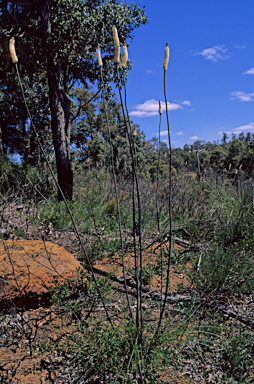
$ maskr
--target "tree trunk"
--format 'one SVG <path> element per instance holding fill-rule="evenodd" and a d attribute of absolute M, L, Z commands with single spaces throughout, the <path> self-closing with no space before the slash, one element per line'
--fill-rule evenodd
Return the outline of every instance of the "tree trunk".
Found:
<path fill-rule="evenodd" d="M 7 154 L 6 136 L 7 126 L 6 120 L 4 118 L 0 118 L 0 154 L 2 155 Z"/>
<path fill-rule="evenodd" d="M 54 72 L 49 72 L 48 80 L 49 82 L 49 91 L 51 115 L 51 126 L 52 130 L 54 147 L 55 151 L 58 177 L 58 182 L 62 191 L 66 199 L 72 199 L 73 189 L 73 174 L 71 165 L 70 150 L 70 104 L 67 100 L 63 100 L 66 96 L 61 96 L 59 92 L 56 75 Z M 58 200 L 63 200 L 62 194 L 58 190 Z"/>
<path fill-rule="evenodd" d="M 42 36 L 45 47 L 47 58 L 48 79 L 51 117 L 51 124 L 56 160 L 58 179 L 59 185 L 66 199 L 72 199 L 73 193 L 73 174 L 71 165 L 70 148 L 70 126 L 71 128 L 70 112 L 71 100 L 68 94 L 68 69 L 67 64 L 65 64 L 64 71 L 64 80 L 61 82 L 60 70 L 57 66 L 52 56 L 51 41 L 51 31 L 50 14 L 48 0 L 44 0 L 41 2 L 42 10 Z M 63 200 L 62 194 L 58 190 L 58 200 Z"/>
<path fill-rule="evenodd" d="M 0 156 L 2 156 L 4 152 L 3 148 L 3 144 L 2 131 L 1 122 L 0 124 Z"/>
<path fill-rule="evenodd" d="M 73 174 L 71 165 L 70 150 L 70 126 L 71 128 L 70 113 L 71 100 L 68 91 L 69 93 L 68 59 L 62 66 L 60 62 L 57 66 L 57 57 L 54 57 L 54 51 L 51 38 L 51 26 L 50 15 L 49 0 L 41 0 L 39 1 L 41 8 L 41 26 L 40 30 L 29 29 L 18 16 L 17 0 L 14 0 L 14 14 L 16 21 L 22 28 L 26 32 L 41 39 L 44 45 L 47 62 L 49 93 L 51 116 L 51 126 L 53 137 L 54 148 L 55 152 L 58 178 L 58 183 L 66 199 L 72 199 L 73 191 Z M 58 194 L 58 199 L 63 201 L 63 197 L 59 189 Z M 54 6 L 57 6 L 56 1 Z"/>

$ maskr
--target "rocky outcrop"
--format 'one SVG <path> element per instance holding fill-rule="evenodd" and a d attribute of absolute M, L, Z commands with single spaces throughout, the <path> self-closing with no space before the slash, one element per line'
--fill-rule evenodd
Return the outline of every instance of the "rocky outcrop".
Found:
<path fill-rule="evenodd" d="M 68 252 L 63 248 L 51 242 L 16 240 L 0 240 L 0 310 L 6 309 L 15 306 L 26 308 L 36 308 L 39 304 L 44 305 L 49 305 L 49 296 L 48 287 L 53 285 L 56 278 L 60 284 L 66 283 L 70 286 L 76 282 L 79 276 L 77 269 L 84 270 L 78 261 Z"/>

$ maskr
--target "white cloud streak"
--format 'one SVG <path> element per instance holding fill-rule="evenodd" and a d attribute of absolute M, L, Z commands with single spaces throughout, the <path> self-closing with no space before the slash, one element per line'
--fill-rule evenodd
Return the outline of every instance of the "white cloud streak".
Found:
<path fill-rule="evenodd" d="M 161 136 L 165 136 L 168 135 L 168 130 L 163 130 L 165 131 L 161 131 L 160 135 L 161 133 Z M 158 133 L 157 135 L 159 135 Z"/>
<path fill-rule="evenodd" d="M 204 59 L 209 60 L 210 60 L 214 63 L 219 61 L 223 61 L 230 58 L 230 56 L 228 53 L 228 49 L 224 47 L 226 46 L 224 45 L 218 45 L 213 47 L 205 49 L 200 52 L 195 53 L 195 55 L 200 55 L 204 57 Z"/>
<path fill-rule="evenodd" d="M 254 67 L 253 67 L 248 70 L 242 73 L 245 74 L 249 74 L 254 75 Z"/>
<path fill-rule="evenodd" d="M 230 95 L 231 96 L 230 99 L 233 100 L 238 100 L 242 102 L 247 101 L 253 101 L 254 96 L 254 92 L 252 93 L 248 93 L 248 94 L 244 92 L 238 91 L 234 91 L 236 92 L 231 92 Z"/>
<path fill-rule="evenodd" d="M 250 123 L 249 124 L 238 127 L 233 130 L 233 133 L 238 134 L 244 131 L 248 131 L 253 132 L 254 130 L 254 122 Z"/>
<path fill-rule="evenodd" d="M 191 102 L 188 100 L 186 100 L 182 102 L 182 106 L 183 105 L 191 106 Z"/>
<path fill-rule="evenodd" d="M 130 112 L 130 116 L 139 117 L 144 118 L 142 117 L 147 117 L 154 116 L 159 114 L 159 103 L 156 99 L 146 100 L 143 104 L 139 104 L 133 107 L 135 110 Z M 167 102 L 167 106 L 169 111 L 177 110 L 183 108 L 180 104 Z M 163 112 L 166 108 L 165 102 L 161 102 L 162 110 Z"/>
<path fill-rule="evenodd" d="M 190 137 L 190 140 L 198 140 L 200 138 L 197 136 L 194 136 Z"/>
<path fill-rule="evenodd" d="M 168 130 L 163 130 L 165 131 L 161 131 L 160 134 L 161 136 L 165 136 L 168 135 Z M 153 136 L 159 136 L 159 135 L 158 131 L 157 133 L 153 133 Z M 171 135 L 171 130 L 170 133 Z"/>
<path fill-rule="evenodd" d="M 152 74 L 154 72 L 152 70 L 148 70 L 144 73 L 148 74 Z"/>
<path fill-rule="evenodd" d="M 216 134 L 224 134 L 222 133 L 231 134 L 236 134 L 236 135 L 241 133 L 245 131 L 246 131 L 254 133 L 254 122 L 252 122 L 246 125 L 240 126 L 236 128 L 235 128 L 231 131 L 221 131 Z"/>
<path fill-rule="evenodd" d="M 181 136 L 185 134 L 181 131 L 179 132 L 177 132 L 176 135 L 181 135 Z"/>
<path fill-rule="evenodd" d="M 235 45 L 235 48 L 240 50 L 241 49 L 246 49 L 246 45 Z"/>

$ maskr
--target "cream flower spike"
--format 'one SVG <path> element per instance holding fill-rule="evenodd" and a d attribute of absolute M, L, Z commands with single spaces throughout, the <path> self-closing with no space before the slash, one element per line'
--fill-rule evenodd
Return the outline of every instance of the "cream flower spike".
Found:
<path fill-rule="evenodd" d="M 167 70 L 168 63 L 169 59 L 169 50 L 168 43 L 166 43 L 165 54 L 165 56 L 163 66 L 163 70 Z"/>
<path fill-rule="evenodd" d="M 97 51 L 96 49 L 98 64 L 101 68 L 103 65 L 101 56 L 99 44 L 98 43 Z"/>
<path fill-rule="evenodd" d="M 159 112 L 160 116 L 162 113 L 162 109 L 160 99 L 159 101 Z"/>
<path fill-rule="evenodd" d="M 18 58 L 16 54 L 15 47 L 15 40 L 14 35 L 9 41 L 9 49 L 12 60 L 12 61 L 15 65 L 18 61 Z"/>
<path fill-rule="evenodd" d="M 128 53 L 127 49 L 126 42 L 124 42 L 123 49 L 123 57 L 121 65 L 125 68 L 127 63 L 128 57 Z"/>
<path fill-rule="evenodd" d="M 115 25 L 113 27 L 113 37 L 114 41 L 115 49 L 114 61 L 117 63 L 121 62 L 120 61 L 120 43 L 119 41 L 117 29 Z"/>

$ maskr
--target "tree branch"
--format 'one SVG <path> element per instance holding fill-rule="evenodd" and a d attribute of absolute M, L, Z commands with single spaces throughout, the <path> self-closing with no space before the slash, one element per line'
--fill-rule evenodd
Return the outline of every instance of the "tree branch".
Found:
<path fill-rule="evenodd" d="M 19 12 L 18 14 L 17 4 L 17 0 L 14 0 L 14 17 L 17 24 L 18 25 L 27 33 L 32 36 L 36 37 L 40 39 L 42 39 L 42 36 L 41 31 L 36 30 L 28 27 L 24 24 L 20 17 Z"/>
<path fill-rule="evenodd" d="M 71 120 L 72 123 L 78 116 L 80 112 L 81 108 L 85 107 L 85 106 L 93 100 L 100 92 L 100 90 L 98 90 L 95 95 L 88 100 L 88 101 L 83 104 L 80 104 L 78 108 L 78 110 L 74 117 Z"/>
<path fill-rule="evenodd" d="M 167 296 L 167 302 L 171 303 L 175 303 L 181 301 L 192 301 L 197 304 L 202 304 L 206 307 L 210 309 L 218 310 L 228 316 L 235 319 L 248 326 L 254 329 L 254 321 L 242 316 L 220 304 L 209 302 L 207 300 L 197 299 L 190 296 L 181 295 L 177 295 L 173 296 Z M 123 285 L 124 281 L 123 277 L 111 275 L 104 271 L 93 267 L 93 272 L 100 275 L 108 278 L 111 280 Z M 153 299 L 157 300 L 161 300 L 161 295 L 157 292 L 150 289 L 142 285 L 142 292 L 148 295 Z M 127 286 L 137 289 L 137 285 L 132 278 L 127 278 L 126 281 Z M 162 295 L 162 299 L 164 299 L 164 295 Z"/>

